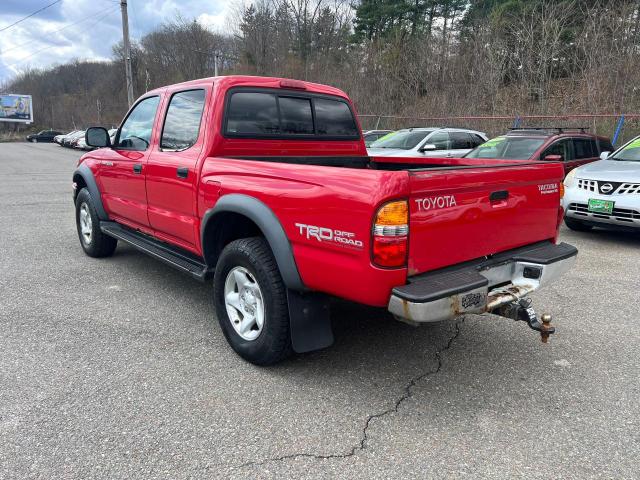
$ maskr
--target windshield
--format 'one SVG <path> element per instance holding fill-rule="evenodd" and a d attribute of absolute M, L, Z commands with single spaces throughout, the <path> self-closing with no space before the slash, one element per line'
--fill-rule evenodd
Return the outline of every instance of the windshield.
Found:
<path fill-rule="evenodd" d="M 409 150 L 416 147 L 427 136 L 433 132 L 433 130 L 401 130 L 399 131 L 390 133 L 374 142 L 370 146 L 370 148 L 385 148 Z"/>
<path fill-rule="evenodd" d="M 544 143 L 544 139 L 539 139 L 501 136 L 490 140 L 479 146 L 467 154 L 466 158 L 514 159 L 519 159 L 523 160 L 530 159 L 538 148 Z"/>
<path fill-rule="evenodd" d="M 633 141 L 624 147 L 612 156 L 607 159 L 611 159 L 621 161 L 627 161 L 640 162 L 640 138 Z"/>

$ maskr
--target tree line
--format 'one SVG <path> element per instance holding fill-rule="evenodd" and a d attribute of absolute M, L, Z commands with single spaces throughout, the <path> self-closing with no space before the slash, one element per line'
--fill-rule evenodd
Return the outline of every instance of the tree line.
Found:
<path fill-rule="evenodd" d="M 360 113 L 423 116 L 545 114 L 638 112 L 640 104 L 637 93 L 640 77 L 640 0 L 360 0 L 355 3 L 344 0 L 255 0 L 250 4 L 235 6 L 224 33 L 214 33 L 196 21 L 178 16 L 133 43 L 132 54 L 135 95 L 159 86 L 213 75 L 216 63 L 221 74 L 246 74 L 288 77 L 329 84 L 342 88 L 353 98 Z M 77 61 L 47 69 L 27 69 L 2 86 L 2 91 L 33 94 L 34 114 L 38 125 L 64 129 L 96 123 L 117 125 L 127 108 L 122 45 L 116 43 L 111 62 Z"/>

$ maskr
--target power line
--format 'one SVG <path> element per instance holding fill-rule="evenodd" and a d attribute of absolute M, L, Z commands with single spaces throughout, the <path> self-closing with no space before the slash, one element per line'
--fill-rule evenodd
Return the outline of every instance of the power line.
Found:
<path fill-rule="evenodd" d="M 15 66 L 43 51 L 59 46 L 57 45 L 49 45 L 45 47 L 36 51 L 25 57 L 24 57 L 9 65 L 7 65 L 7 69 Z M 81 30 L 79 33 L 86 31 L 88 28 L 92 27 L 98 23 L 104 18 L 109 15 L 115 12 L 115 10 L 112 10 L 99 17 L 92 23 L 88 25 L 86 29 Z"/>
<path fill-rule="evenodd" d="M 30 14 L 11 24 L 7 26 L 0 29 L 0 33 L 18 24 L 39 13 L 56 4 L 61 2 L 63 0 L 55 0 L 55 1 Z"/>
<path fill-rule="evenodd" d="M 50 32 L 44 32 L 48 35 L 52 35 L 60 32 L 78 24 L 82 23 L 87 20 L 95 18 L 96 13 L 94 13 L 77 21 L 69 24 L 57 30 Z M 0 57 L 8 52 L 39 41 L 39 39 L 35 39 L 29 41 L 22 44 L 16 45 L 4 50 L 0 51 Z M 113 12 L 120 6 L 111 7 Z"/>

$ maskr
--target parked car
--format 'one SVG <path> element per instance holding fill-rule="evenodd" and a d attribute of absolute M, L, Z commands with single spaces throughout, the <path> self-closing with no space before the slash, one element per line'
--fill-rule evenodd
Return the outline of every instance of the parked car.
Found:
<path fill-rule="evenodd" d="M 477 146 L 487 141 L 487 136 L 482 132 L 473 130 L 453 128 L 409 128 L 393 132 L 374 142 L 368 147 L 368 152 L 371 157 L 461 157 L 468 153 Z"/>
<path fill-rule="evenodd" d="M 565 170 L 565 175 L 573 169 L 582 165 L 598 160 L 602 152 L 612 152 L 614 148 L 608 138 L 587 133 L 583 128 L 574 129 L 570 128 L 528 128 L 524 129 L 513 129 L 506 134 L 492 139 L 479 146 L 465 156 L 465 158 L 517 160 L 537 161 L 541 160 L 562 162 Z"/>
<path fill-rule="evenodd" d="M 54 130 L 43 130 L 37 133 L 28 135 L 25 139 L 29 142 L 37 143 L 40 142 L 45 143 L 49 143 L 53 142 L 54 137 L 61 134 L 61 132 Z"/>
<path fill-rule="evenodd" d="M 565 211 L 565 224 L 572 230 L 587 231 L 595 227 L 640 231 L 640 135 L 624 145 L 612 154 L 602 153 L 603 159 L 572 170 L 564 179 L 565 193 L 563 204 Z"/>
<path fill-rule="evenodd" d="M 129 110 L 112 145 L 106 128 L 94 127 L 87 130 L 87 142 L 98 149 L 83 155 L 73 176 L 77 232 L 82 250 L 91 257 L 110 257 L 120 240 L 201 281 L 213 280 L 213 299 L 221 329 L 232 348 L 247 361 L 262 365 L 280 361 L 293 351 L 304 352 L 326 347 L 333 343 L 328 300 L 333 296 L 386 309 L 403 321 L 418 323 L 450 320 L 461 314 L 491 312 L 526 322 L 546 339 L 553 330 L 546 316 L 540 324 L 525 296 L 564 273 L 571 266 L 578 251 L 567 243 L 557 243 L 561 214 L 560 200 L 563 171 L 559 163 L 518 164 L 435 168 L 425 174 L 423 166 L 398 168 L 397 158 L 380 158 L 373 169 L 348 96 L 336 88 L 296 80 L 232 75 L 191 81 L 146 92 Z"/>
<path fill-rule="evenodd" d="M 84 137 L 86 131 L 82 130 L 75 131 L 76 132 L 65 137 L 62 142 L 62 145 L 66 147 L 74 148 L 77 144 L 80 139 Z"/>
<path fill-rule="evenodd" d="M 82 150 L 92 150 L 93 148 L 88 146 L 86 143 L 84 135 L 75 142 L 74 148 Z"/>
<path fill-rule="evenodd" d="M 63 145 L 64 140 L 69 136 L 74 134 L 79 131 L 78 130 L 74 130 L 66 134 L 61 134 L 54 137 L 54 142 L 60 145 Z"/>
<path fill-rule="evenodd" d="M 365 144 L 368 148 L 373 142 L 383 137 L 392 132 L 392 130 L 369 130 L 363 132 L 363 137 Z"/>

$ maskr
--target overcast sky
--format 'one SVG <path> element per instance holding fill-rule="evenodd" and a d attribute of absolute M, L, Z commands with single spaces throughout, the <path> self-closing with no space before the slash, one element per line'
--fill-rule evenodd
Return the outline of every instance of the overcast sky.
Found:
<path fill-rule="evenodd" d="M 44 67 L 65 62 L 75 58 L 104 60 L 111 57 L 111 47 L 122 39 L 122 31 L 119 0 L 62 0 L 56 4 L 8 29 L 0 32 L 0 82 L 7 80 L 25 67 Z M 137 39 L 164 22 L 173 20 L 178 13 L 187 19 L 196 18 L 213 30 L 224 31 L 225 17 L 232 0 L 128 0 L 129 23 L 131 39 Z M 0 30 L 55 1 L 53 0 L 0 0 Z"/>

